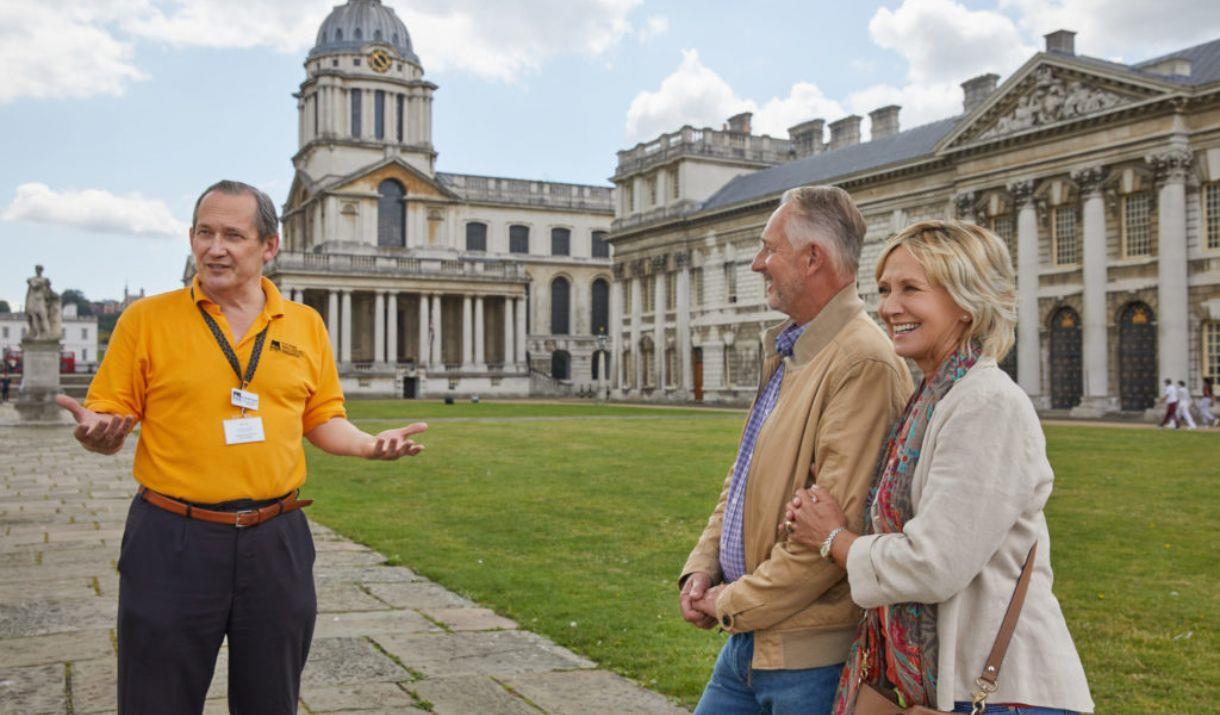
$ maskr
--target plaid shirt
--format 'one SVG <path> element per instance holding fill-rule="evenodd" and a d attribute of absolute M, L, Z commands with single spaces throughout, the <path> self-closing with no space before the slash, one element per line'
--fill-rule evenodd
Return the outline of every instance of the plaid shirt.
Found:
<path fill-rule="evenodd" d="M 755 402 L 748 419 L 733 470 L 733 474 L 723 518 L 720 540 L 719 560 L 724 583 L 729 583 L 744 576 L 746 567 L 744 549 L 743 518 L 745 491 L 749 469 L 757 439 L 765 422 L 777 404 L 786 362 L 782 362 Z M 786 327 L 776 338 L 776 350 L 784 359 L 792 355 L 794 345 L 805 330 L 806 325 L 793 325 Z"/>

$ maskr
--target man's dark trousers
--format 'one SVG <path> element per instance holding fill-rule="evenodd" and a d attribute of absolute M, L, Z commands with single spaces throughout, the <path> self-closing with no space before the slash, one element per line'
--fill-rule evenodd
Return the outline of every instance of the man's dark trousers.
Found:
<path fill-rule="evenodd" d="M 312 571 L 315 553 L 306 518 L 301 510 L 285 513 L 256 526 L 241 528 L 184 518 L 136 498 L 129 509 L 118 565 L 120 580 L 118 616 L 118 702 L 121 715 L 201 713 L 222 640 L 228 636 L 229 664 L 228 702 L 232 713 L 296 713 L 301 673 L 307 659 L 317 610 Z M 242 501 L 207 507 L 235 511 L 269 503 Z"/>

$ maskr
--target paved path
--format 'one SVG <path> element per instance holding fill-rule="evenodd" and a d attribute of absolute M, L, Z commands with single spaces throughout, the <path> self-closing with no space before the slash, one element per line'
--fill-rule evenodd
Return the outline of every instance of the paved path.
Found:
<path fill-rule="evenodd" d="M 314 713 L 351 712 L 374 713 L 433 711 L 442 714 L 536 714 L 685 713 L 658 695 L 606 671 L 587 660 L 403 568 L 386 566 L 381 555 L 314 523 L 319 614 L 310 659 L 303 676 L 302 712 Z M 0 713 L 102 713 L 115 711 L 115 617 L 118 583 L 115 567 L 124 518 L 135 485 L 129 473 L 133 444 L 112 458 L 80 451 L 67 428 L 21 428 L 0 426 Z M 227 661 L 223 648 L 205 712 L 225 713 Z"/>

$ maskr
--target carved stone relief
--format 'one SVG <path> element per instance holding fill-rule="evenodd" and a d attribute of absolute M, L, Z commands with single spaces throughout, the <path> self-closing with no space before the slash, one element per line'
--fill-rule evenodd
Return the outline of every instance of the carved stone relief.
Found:
<path fill-rule="evenodd" d="M 1049 66 L 1044 66 L 1035 71 L 1032 87 L 1017 100 L 1016 104 L 998 119 L 994 125 L 977 135 L 978 140 L 1003 136 L 1036 127 L 1044 126 L 1097 113 L 1132 100 L 1128 97 L 1103 89 L 1086 85 L 1080 80 L 1061 77 Z"/>

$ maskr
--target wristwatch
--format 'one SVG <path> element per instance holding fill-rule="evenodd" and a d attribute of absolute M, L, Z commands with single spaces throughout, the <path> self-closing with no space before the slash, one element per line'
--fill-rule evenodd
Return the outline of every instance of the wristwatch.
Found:
<path fill-rule="evenodd" d="M 837 527 L 830 532 L 827 537 L 822 543 L 819 552 L 821 557 L 826 559 L 830 558 L 830 554 L 832 546 L 834 540 L 841 532 L 845 530 L 845 527 Z"/>

